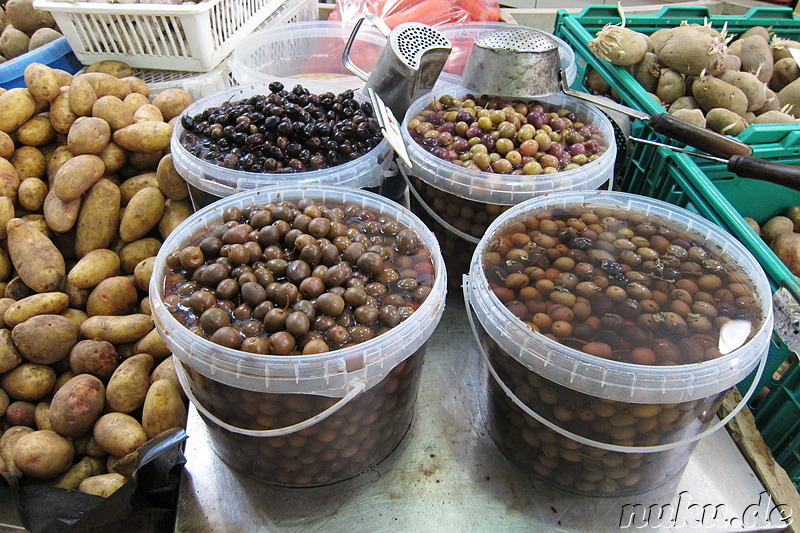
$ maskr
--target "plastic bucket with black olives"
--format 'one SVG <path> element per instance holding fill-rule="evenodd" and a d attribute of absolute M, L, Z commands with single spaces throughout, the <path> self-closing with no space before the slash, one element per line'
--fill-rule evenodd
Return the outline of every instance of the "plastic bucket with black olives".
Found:
<path fill-rule="evenodd" d="M 450 282 L 457 286 L 463 274 L 467 273 L 475 246 L 493 220 L 511 206 L 534 197 L 560 191 L 596 189 L 606 183 L 611 183 L 616 155 L 613 126 L 607 116 L 591 104 L 563 95 L 552 95 L 545 98 L 520 99 L 526 110 L 507 111 L 489 108 L 516 100 L 493 98 L 490 102 L 452 100 L 470 94 L 467 89 L 457 87 L 434 92 L 419 99 L 409 108 L 401 129 L 412 164 L 412 169 L 400 168 L 410 183 L 412 209 L 437 235 L 446 261 Z M 561 115 L 557 129 L 549 126 L 551 111 Z M 493 168 L 495 158 L 510 165 L 509 169 Z M 565 141 L 554 141 L 553 129 L 564 133 Z M 509 114 L 524 116 L 524 121 L 517 117 L 515 124 L 506 120 Z M 484 137 L 500 138 L 501 129 L 504 141 L 499 143 Z M 555 157 L 556 144 L 562 148 Z M 486 113 L 492 118 L 479 120 Z M 568 149 L 575 150 L 575 156 L 569 154 Z M 476 127 L 481 133 L 470 131 Z M 567 132 L 572 132 L 567 142 Z"/>
<path fill-rule="evenodd" d="M 394 152 L 381 134 L 374 118 L 370 129 L 362 134 L 355 122 L 344 128 L 334 125 L 353 120 L 362 110 L 349 108 L 333 98 L 321 98 L 315 105 L 319 111 L 312 113 L 303 110 L 308 104 L 309 95 L 301 96 L 301 100 L 267 102 L 271 96 L 270 83 L 235 87 L 212 94 L 197 101 L 187 108 L 176 123 L 171 142 L 171 151 L 175 168 L 187 182 L 194 207 L 198 209 L 234 193 L 272 185 L 294 184 L 298 186 L 331 185 L 378 190 L 392 162 Z M 210 128 L 216 123 L 219 131 L 205 134 L 187 130 L 186 121 L 192 122 L 192 128 L 204 120 Z M 285 132 L 279 123 L 291 118 Z M 281 86 L 281 90 L 292 93 L 294 88 Z M 351 94 L 345 100 L 359 100 Z M 284 170 L 271 168 L 279 164 Z M 195 118 L 202 114 L 210 115 L 204 118 Z M 255 101 L 263 96 L 261 103 Z"/>
<path fill-rule="evenodd" d="M 332 483 L 354 476 L 381 461 L 399 444 L 411 424 L 426 344 L 440 319 L 445 305 L 446 274 L 436 238 L 414 215 L 387 199 L 366 191 L 330 186 L 276 186 L 238 193 L 200 210 L 174 230 L 161 247 L 151 279 L 150 295 L 156 327 L 176 359 L 176 368 L 183 387 L 205 423 L 215 452 L 231 467 L 266 483 L 303 487 Z"/>
<path fill-rule="evenodd" d="M 472 326 L 490 376 L 484 394 L 487 428 L 500 449 L 526 471 L 563 489 L 593 496 L 619 496 L 644 492 L 678 479 L 698 441 L 727 422 L 739 409 L 720 421 L 715 416 L 724 394 L 766 360 L 773 323 L 770 286 L 765 274 L 746 248 L 723 230 L 691 212 L 667 203 L 626 193 L 596 192 L 567 192 L 529 200 L 504 213 L 491 225 L 475 251 L 463 294 L 478 321 Z M 738 407 L 742 408 L 753 391 L 751 387 Z"/>

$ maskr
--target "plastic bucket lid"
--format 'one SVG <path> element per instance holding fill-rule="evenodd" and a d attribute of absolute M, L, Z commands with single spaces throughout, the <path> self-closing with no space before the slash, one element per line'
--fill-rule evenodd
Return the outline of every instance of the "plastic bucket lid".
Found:
<path fill-rule="evenodd" d="M 240 193 L 216 202 L 198 211 L 179 225 L 164 242 L 156 259 L 150 284 L 150 296 L 155 326 L 169 348 L 180 361 L 205 376 L 220 383 L 256 392 L 316 394 L 342 398 L 358 386 L 368 389 L 378 383 L 396 366 L 424 345 L 440 320 L 445 305 L 446 273 L 438 244 L 433 234 L 409 211 L 389 200 L 370 192 L 331 186 L 306 187 L 291 185 L 269 187 Z M 301 198 L 312 198 L 319 201 L 355 204 L 392 217 L 417 233 L 430 252 L 436 274 L 433 287 L 428 297 L 410 317 L 394 328 L 370 340 L 350 347 L 321 354 L 289 356 L 252 354 L 218 345 L 189 331 L 166 308 L 163 301 L 167 256 L 195 239 L 206 230 L 221 223 L 223 210 L 229 206 L 246 207 L 284 200 L 296 200 Z"/>
<path fill-rule="evenodd" d="M 223 168 L 212 162 L 203 160 L 192 155 L 183 146 L 180 140 L 185 131 L 179 119 L 176 123 L 170 145 L 174 165 L 179 174 L 192 186 L 217 197 L 222 198 L 234 193 L 271 185 L 293 184 L 297 186 L 311 186 L 316 184 L 337 185 L 354 188 L 375 187 L 381 185 L 393 157 L 393 151 L 385 138 L 374 148 L 357 159 L 338 166 L 318 170 L 286 174 L 270 173 L 255 173 Z M 262 94 L 269 94 L 268 84 L 257 84 L 246 86 L 240 86 L 212 94 L 195 102 L 181 114 L 196 115 L 208 108 L 217 106 L 223 103 Z"/>
<path fill-rule="evenodd" d="M 599 127 L 609 148 L 598 159 L 579 168 L 554 174 L 526 175 L 499 174 L 467 169 L 445 161 L 431 154 L 413 140 L 408 131 L 408 123 L 433 101 L 446 94 L 459 97 L 472 93 L 464 87 L 450 87 L 432 93 L 420 98 L 411 105 L 405 117 L 401 130 L 412 165 L 410 174 L 439 189 L 461 197 L 480 202 L 504 205 L 513 205 L 537 196 L 560 191 L 595 189 L 607 181 L 612 179 L 617 150 L 613 127 L 607 116 L 591 104 L 562 94 L 557 94 L 542 98 L 530 99 L 569 109 L 588 122 Z"/>
<path fill-rule="evenodd" d="M 471 51 L 474 40 L 482 35 L 499 30 L 507 30 L 517 28 L 526 28 L 526 26 L 509 24 L 501 22 L 469 21 L 468 22 L 448 23 L 436 27 L 452 43 L 452 50 L 448 60 L 443 69 L 441 80 L 458 85 Z M 567 43 L 558 37 L 549 33 L 543 32 L 557 44 L 560 58 L 561 67 L 565 72 L 568 84 L 571 85 L 577 77 L 577 68 L 574 51 Z"/>
<path fill-rule="evenodd" d="M 668 404 L 706 398 L 724 391 L 740 382 L 767 355 L 773 324 L 770 286 L 765 274 L 751 253 L 739 242 L 722 229 L 699 216 L 684 209 L 665 202 L 627 193 L 599 191 L 559 193 L 527 201 L 512 208 L 496 219 L 489 228 L 474 253 L 470 269 L 468 300 L 480 324 L 501 349 L 527 368 L 549 380 L 574 390 L 600 398 L 624 402 Z M 647 214 L 648 220 L 655 220 L 690 234 L 741 268 L 753 282 L 756 300 L 763 311 L 763 317 L 753 337 L 744 345 L 721 357 L 700 363 L 671 366 L 646 366 L 602 359 L 568 347 L 533 331 L 507 309 L 494 295 L 483 272 L 482 257 L 486 247 L 495 234 L 510 223 L 522 220 L 539 211 L 567 207 L 603 207 Z"/>

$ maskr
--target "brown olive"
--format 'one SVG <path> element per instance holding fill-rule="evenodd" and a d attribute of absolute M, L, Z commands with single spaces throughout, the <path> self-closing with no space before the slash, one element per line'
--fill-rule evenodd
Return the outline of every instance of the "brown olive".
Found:
<path fill-rule="evenodd" d="M 300 311 L 294 311 L 286 317 L 285 325 L 286 331 L 297 337 L 307 333 L 310 327 L 310 321 L 308 316 L 304 313 Z"/>
<path fill-rule="evenodd" d="M 319 313 L 335 317 L 342 313 L 345 307 L 345 300 L 340 296 L 330 292 L 328 292 L 321 295 L 317 298 L 315 306 L 317 311 Z"/>
<path fill-rule="evenodd" d="M 291 334 L 285 331 L 279 331 L 269 336 L 269 350 L 270 354 L 279 355 L 287 355 L 293 352 L 296 345 L 296 340 Z"/>
<path fill-rule="evenodd" d="M 218 329 L 210 336 L 209 340 L 217 344 L 230 348 L 238 349 L 240 347 L 243 340 L 237 329 L 230 326 L 225 326 Z"/>
<path fill-rule="evenodd" d="M 202 312 L 200 316 L 200 324 L 203 330 L 208 333 L 212 333 L 221 328 L 230 325 L 231 321 L 231 316 L 223 310 L 217 307 L 211 307 Z"/>

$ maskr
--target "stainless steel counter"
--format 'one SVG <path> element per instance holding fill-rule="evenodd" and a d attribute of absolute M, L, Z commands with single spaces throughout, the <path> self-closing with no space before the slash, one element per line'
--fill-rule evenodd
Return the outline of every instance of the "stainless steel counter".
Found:
<path fill-rule="evenodd" d="M 677 504 L 680 492 L 684 511 L 690 504 L 725 506 L 728 526 L 716 525 L 713 531 L 776 531 L 782 528 L 765 526 L 744 529 L 735 521 L 731 527 L 729 518 L 741 518 L 747 507 L 757 503 L 764 489 L 725 430 L 717 432 L 699 444 L 679 482 L 641 496 L 622 499 L 596 499 L 577 496 L 553 488 L 526 475 L 500 453 L 486 431 L 477 404 L 482 382 L 478 353 L 470 332 L 461 295 L 452 293 L 441 323 L 428 343 L 416 413 L 411 429 L 396 450 L 376 467 L 352 479 L 330 486 L 306 489 L 279 488 L 262 484 L 227 468 L 212 451 L 203 423 L 195 411 L 190 411 L 186 454 L 187 460 L 177 512 L 176 532 L 220 531 L 309 532 L 380 532 L 577 531 L 586 532 L 619 531 L 624 504 Z M 699 530 L 688 525 L 684 528 L 659 526 L 659 531 Z"/>

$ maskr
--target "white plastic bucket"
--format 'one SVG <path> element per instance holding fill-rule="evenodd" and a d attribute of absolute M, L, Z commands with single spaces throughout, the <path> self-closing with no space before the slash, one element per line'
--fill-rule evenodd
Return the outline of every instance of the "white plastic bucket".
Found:
<path fill-rule="evenodd" d="M 185 130 L 178 119 L 175 125 L 170 147 L 175 168 L 188 183 L 192 200 L 196 210 L 215 201 L 238 192 L 273 185 L 293 184 L 297 186 L 334 185 L 355 188 L 379 188 L 393 160 L 393 151 L 385 139 L 374 148 L 357 159 L 338 166 L 311 171 L 286 174 L 270 173 L 256 173 L 224 168 L 194 156 L 180 143 Z M 229 101 L 235 101 L 257 95 L 269 94 L 268 83 L 245 86 L 239 86 L 212 94 L 195 102 L 182 113 L 193 116 L 207 109 Z"/>
<path fill-rule="evenodd" d="M 625 193 L 593 192 L 556 193 L 517 205 L 497 219 L 477 246 L 464 292 L 467 305 L 475 312 L 478 327 L 472 326 L 491 377 L 485 393 L 487 425 L 497 445 L 514 461 L 532 474 L 564 489 L 594 496 L 617 496 L 645 492 L 677 478 L 684 468 L 697 441 L 723 426 L 739 409 L 720 422 L 714 416 L 725 392 L 744 378 L 758 365 L 761 373 L 768 351 L 773 322 L 770 287 L 766 275 L 746 248 L 720 228 L 690 212 L 664 202 Z M 533 330 L 509 310 L 492 291 L 483 262 L 487 248 L 510 224 L 560 210 L 571 213 L 604 208 L 619 213 L 644 215 L 647 221 L 691 237 L 710 253 L 725 258 L 724 267 L 752 284 L 753 296 L 761 315 L 751 327 L 749 340 L 726 354 L 697 363 L 656 366 L 602 358 L 586 353 Z M 751 387 L 738 407 L 742 408 L 753 391 Z"/>
<path fill-rule="evenodd" d="M 459 98 L 471 92 L 462 87 L 451 87 L 428 94 L 414 102 L 407 112 L 401 129 L 412 165 L 410 169 L 400 164 L 400 172 L 408 179 L 413 209 L 435 232 L 442 248 L 447 265 L 451 283 L 458 284 L 461 276 L 469 271 L 469 264 L 475 246 L 491 222 L 511 206 L 532 198 L 560 191 L 596 189 L 607 182 L 611 185 L 617 149 L 614 139 L 614 129 L 608 117 L 592 104 L 560 94 L 541 98 L 532 99 L 570 110 L 583 120 L 599 127 L 608 149 L 596 160 L 576 169 L 553 174 L 527 175 L 498 174 L 464 168 L 436 157 L 414 141 L 408 131 L 408 123 L 432 102 L 447 94 Z"/>
<path fill-rule="evenodd" d="M 312 486 L 340 481 L 368 469 L 389 454 L 403 438 L 411 422 L 426 343 L 441 318 L 445 303 L 446 273 L 435 237 L 413 214 L 385 198 L 366 191 L 329 186 L 276 186 L 238 193 L 196 212 L 169 235 L 156 259 L 149 293 L 156 327 L 173 354 L 183 388 L 205 420 L 215 452 L 230 466 L 261 481 L 288 486 Z M 243 208 L 285 200 L 296 200 L 308 197 L 322 202 L 354 204 L 389 216 L 415 231 L 430 252 L 436 276 L 429 295 L 411 316 L 392 329 L 363 343 L 321 354 L 289 356 L 253 354 L 221 346 L 191 332 L 170 313 L 163 300 L 168 255 L 194 241 L 208 229 L 221 223 L 223 210 L 231 205 Z"/>

